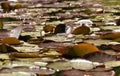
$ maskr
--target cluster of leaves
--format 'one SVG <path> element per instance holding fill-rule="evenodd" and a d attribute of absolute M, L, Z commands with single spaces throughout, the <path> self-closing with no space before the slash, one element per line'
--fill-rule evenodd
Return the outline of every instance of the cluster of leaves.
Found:
<path fill-rule="evenodd" d="M 56 24 L 48 24 L 54 22 L 55 22 L 54 18 L 48 17 L 47 17 L 45 26 L 36 25 L 36 30 L 39 28 L 43 30 L 44 34 L 38 36 L 38 32 L 37 34 L 33 31 L 27 32 L 23 30 L 19 39 L 13 38 L 11 37 L 7 38 L 3 38 L 0 45 L 0 71 L 0 75 L 4 76 L 8 74 L 8 76 L 10 76 L 9 72 L 10 73 L 16 72 L 18 73 L 11 74 L 13 76 L 18 75 L 18 74 L 23 76 L 25 72 L 26 76 L 33 76 L 37 75 L 44 76 L 78 76 L 82 75 L 83 76 L 87 75 L 98 76 L 110 76 L 113 74 L 112 71 L 116 72 L 114 76 L 119 76 L 120 74 L 119 54 L 120 50 L 119 51 L 120 43 L 119 45 L 120 39 L 120 32 L 113 32 L 114 28 L 111 29 L 113 26 L 107 25 L 103 25 L 99 26 L 95 23 L 96 26 L 89 27 L 85 26 L 79 26 L 74 24 L 72 25 L 78 26 L 70 33 L 74 36 L 70 37 L 65 33 L 66 27 L 66 26 L 67 25 L 58 23 L 58 25 L 54 26 Z M 55 12 L 51 11 L 52 12 L 48 13 L 51 16 L 56 16 L 57 13 L 64 13 L 67 11 L 71 11 L 76 9 L 76 8 L 67 7 L 61 9 L 65 11 L 60 10 Z M 90 9 L 82 8 L 81 12 L 86 16 L 82 16 L 84 17 L 92 17 L 88 15 L 92 15 L 93 13 Z M 102 14 L 96 14 L 95 16 L 99 15 L 99 16 L 103 17 L 104 13 L 100 13 Z M 72 19 L 70 18 L 62 18 L 61 16 L 62 21 L 64 21 L 67 19 Z M 106 28 L 108 29 L 102 27 L 108 27 L 106 26 L 110 26 L 110 28 Z M 120 27 L 118 26 L 114 26 L 116 28 L 115 29 Z M 23 36 L 22 35 L 22 34 L 26 34 L 27 35 Z M 75 12 L 80 12 L 80 10 L 79 10 Z M 34 34 L 37 37 L 33 37 Z M 23 42 L 19 41 L 23 39 Z M 74 18 L 79 17 L 78 15 Z M 47 20 L 51 20 L 52 21 L 47 21 Z M 46 10 L 44 13 L 46 14 Z M 35 19 L 33 16 L 33 20 Z M 100 21 L 100 23 L 104 23 L 102 22 Z M 45 9 L 45 6 L 44 8 L 41 9 Z M 70 22 L 73 23 L 75 22 Z M 31 72 L 33 73 L 28 73 Z"/>

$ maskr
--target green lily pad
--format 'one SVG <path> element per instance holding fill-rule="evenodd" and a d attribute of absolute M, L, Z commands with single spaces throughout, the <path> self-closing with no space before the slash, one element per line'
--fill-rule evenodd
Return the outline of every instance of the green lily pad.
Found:
<path fill-rule="evenodd" d="M 106 40 L 99 39 L 95 40 L 84 40 L 84 42 L 93 43 L 91 44 L 99 45 L 106 44 L 107 45 L 111 42 L 113 41 L 110 40 Z"/>
<path fill-rule="evenodd" d="M 87 60 L 80 59 L 77 59 L 69 61 L 71 62 L 73 68 L 83 70 L 91 70 L 98 65 L 99 65 L 99 63 L 95 63 Z"/>
<path fill-rule="evenodd" d="M 63 42 L 67 39 L 66 38 L 65 36 L 50 36 L 48 37 L 43 37 L 47 40 L 52 40 L 58 42 Z"/>
<path fill-rule="evenodd" d="M 31 76 L 31 74 L 26 72 L 15 72 L 11 73 L 1 73 L 0 76 Z M 33 76 L 35 76 L 34 74 Z"/>
<path fill-rule="evenodd" d="M 106 67 L 110 68 L 115 67 L 116 67 L 120 66 L 120 61 L 109 61 L 104 63 Z"/>
<path fill-rule="evenodd" d="M 57 62 L 51 63 L 47 65 L 49 68 L 52 68 L 56 70 L 65 70 L 72 69 L 72 66 L 70 62 L 63 61 L 59 61 Z"/>
<path fill-rule="evenodd" d="M 0 54 L 0 59 L 10 59 L 9 55 L 7 54 Z"/>
<path fill-rule="evenodd" d="M 120 29 L 120 27 L 118 26 L 100 26 L 101 29 L 106 30 L 111 30 Z"/>

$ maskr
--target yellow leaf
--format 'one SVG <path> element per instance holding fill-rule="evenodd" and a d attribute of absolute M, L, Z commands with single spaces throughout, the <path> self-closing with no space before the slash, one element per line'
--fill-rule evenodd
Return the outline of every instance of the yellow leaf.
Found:
<path fill-rule="evenodd" d="M 77 44 L 72 46 L 63 46 L 59 48 L 59 52 L 63 55 L 76 56 L 84 57 L 85 55 L 96 52 L 99 52 L 99 49 L 95 46 L 89 43 L 79 43 L 81 44 Z"/>
<path fill-rule="evenodd" d="M 73 45 L 73 50 L 77 56 L 83 57 L 84 56 L 91 53 L 98 52 L 99 50 L 97 47 L 89 43 L 81 43 L 79 44 L 78 44 L 74 46 Z"/>

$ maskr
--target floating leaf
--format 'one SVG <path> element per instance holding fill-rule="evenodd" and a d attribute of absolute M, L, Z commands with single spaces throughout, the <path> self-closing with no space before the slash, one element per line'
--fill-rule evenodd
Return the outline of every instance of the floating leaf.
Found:
<path fill-rule="evenodd" d="M 42 38 L 32 38 L 27 41 L 27 42 L 31 44 L 38 44 L 42 42 L 43 42 L 44 39 Z"/>
<path fill-rule="evenodd" d="M 35 58 L 39 57 L 39 53 L 12 53 L 11 56 L 21 58 Z"/>
<path fill-rule="evenodd" d="M 9 55 L 7 54 L 0 54 L 0 59 L 10 59 Z"/>
<path fill-rule="evenodd" d="M 99 52 L 99 49 L 95 46 L 89 43 L 80 43 L 75 45 L 69 46 L 64 46 L 59 48 L 59 52 L 64 55 L 74 56 L 78 56 L 83 57 L 88 54 L 92 53 Z"/>
<path fill-rule="evenodd" d="M 69 61 L 71 62 L 73 68 L 76 69 L 85 70 L 89 71 L 87 70 L 92 70 L 94 68 L 99 65 L 99 63 L 95 63 L 87 60 L 79 59 L 74 59 Z"/>
<path fill-rule="evenodd" d="M 22 8 L 22 5 L 19 3 L 17 3 L 17 5 L 16 3 L 14 7 L 13 5 L 14 9 L 18 9 Z"/>
<path fill-rule="evenodd" d="M 90 28 L 86 26 L 79 26 L 81 27 L 77 27 L 77 28 L 73 30 L 72 34 L 78 35 L 79 34 L 87 35 L 90 34 Z"/>
<path fill-rule="evenodd" d="M 36 74 L 40 76 L 44 76 L 53 74 L 54 72 L 55 74 L 55 70 L 49 68 L 36 66 L 25 66 L 27 67 L 23 66 L 17 66 L 19 67 L 8 68 L 4 68 L 0 70 L 1 73 L 15 73 L 20 72 L 21 74 L 26 74 L 26 76 L 28 72 L 29 75 L 27 76 L 36 76 Z M 19 75 L 15 75 L 18 76 L 19 76 Z M 14 75 L 13 74 L 13 76 L 14 76 Z M 20 75 L 20 76 L 21 76 L 22 75 Z M 23 75 L 23 76 L 24 76 L 25 75 Z"/>
<path fill-rule="evenodd" d="M 89 43 L 81 43 L 79 44 L 75 44 L 77 45 L 73 46 L 73 50 L 77 56 L 83 57 L 84 56 L 91 53 L 99 52 L 99 49 L 95 46 Z"/>
<path fill-rule="evenodd" d="M 2 1 L 1 6 L 4 12 L 10 12 L 11 8 L 10 3 L 8 2 L 3 2 Z"/>
<path fill-rule="evenodd" d="M 104 40 L 102 39 L 92 40 L 88 39 L 90 40 L 84 40 L 84 42 L 90 43 L 96 45 L 103 45 L 101 44 L 105 45 L 103 44 L 107 45 L 111 42 L 113 41 L 109 40 Z"/>
<path fill-rule="evenodd" d="M 47 65 L 49 68 L 52 68 L 56 70 L 65 70 L 72 69 L 71 63 L 69 62 L 63 61 L 59 61 L 57 62 L 51 63 Z"/>
<path fill-rule="evenodd" d="M 29 47 L 31 46 L 20 46 L 18 47 L 12 47 L 15 49 L 19 52 L 27 52 L 25 53 L 30 52 L 36 52 L 40 51 L 40 48 L 36 46 L 32 47 L 33 46 Z"/>
<path fill-rule="evenodd" d="M 47 32 L 53 32 L 55 27 L 50 25 L 45 25 L 43 28 L 44 31 Z"/>
<path fill-rule="evenodd" d="M 119 67 L 120 65 L 120 61 L 107 61 L 109 62 L 105 62 L 104 64 L 106 67 L 107 68 Z"/>
<path fill-rule="evenodd" d="M 13 37 L 7 37 L 9 38 L 4 38 L 2 39 L 2 43 L 7 44 L 20 44 L 20 42 L 17 38 Z"/>
<path fill-rule="evenodd" d="M 15 72 L 17 73 L 13 72 L 15 73 L 1 73 L 0 76 L 31 76 L 32 74 L 25 72 L 17 72 L 19 73 Z M 32 76 L 37 76 L 35 75 L 34 75 Z"/>
<path fill-rule="evenodd" d="M 120 38 L 120 32 L 115 32 L 106 34 L 100 36 L 100 38 L 105 39 L 115 39 Z"/>

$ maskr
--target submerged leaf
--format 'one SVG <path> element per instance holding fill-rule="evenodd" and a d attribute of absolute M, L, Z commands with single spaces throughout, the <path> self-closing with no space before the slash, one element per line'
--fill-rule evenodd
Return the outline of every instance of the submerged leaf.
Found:
<path fill-rule="evenodd" d="M 107 61 L 109 62 L 105 62 L 104 65 L 108 68 L 119 67 L 120 65 L 120 61 Z"/>

